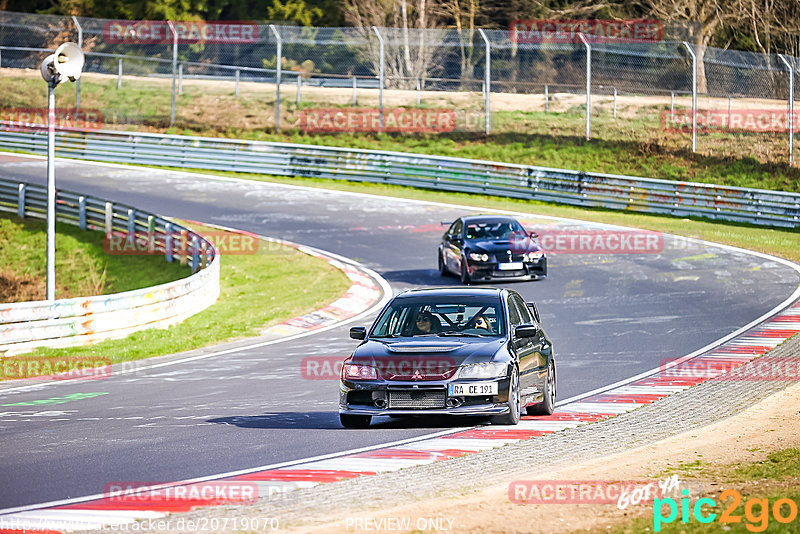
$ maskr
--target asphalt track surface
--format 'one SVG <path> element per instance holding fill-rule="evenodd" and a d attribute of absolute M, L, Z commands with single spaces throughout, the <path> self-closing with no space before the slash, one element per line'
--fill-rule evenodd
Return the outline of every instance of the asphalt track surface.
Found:
<path fill-rule="evenodd" d="M 116 482 L 165 483 L 300 459 L 426 435 L 456 425 L 471 425 L 481 421 L 443 419 L 402 421 L 377 418 L 369 430 L 343 430 L 338 423 L 336 380 L 303 380 L 299 361 L 306 356 L 347 356 L 356 343 L 347 337 L 348 324 L 325 332 L 267 346 L 96 381 L 48 384 L 26 391 L 0 391 L 0 509 L 103 493 L 105 485 Z M 794 269 L 754 254 L 666 237 L 661 252 L 641 254 L 552 254 L 546 281 L 503 284 L 539 304 L 544 326 L 554 343 L 559 372 L 559 399 L 565 399 L 658 367 L 665 360 L 684 356 L 732 332 L 774 308 L 796 289 L 800 280 Z M 436 248 L 444 229 L 439 223 L 472 211 L 462 208 L 249 181 L 221 180 L 182 173 L 57 161 L 57 187 L 129 204 L 159 214 L 228 226 L 309 245 L 352 258 L 382 275 L 396 290 L 459 284 L 455 278 L 441 278 L 436 269 Z M 44 184 L 44 160 L 4 158 L 0 165 L 0 176 Z M 101 393 L 91 398 L 41 406 L 8 405 L 71 395 L 76 393 Z M 566 223 L 533 216 L 520 218 L 530 230 L 563 229 Z"/>

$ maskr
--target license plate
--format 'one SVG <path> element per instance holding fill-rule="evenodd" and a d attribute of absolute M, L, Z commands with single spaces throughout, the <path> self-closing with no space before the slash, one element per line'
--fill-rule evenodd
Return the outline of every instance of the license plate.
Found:
<path fill-rule="evenodd" d="M 475 382 L 473 383 L 465 383 L 461 384 L 455 383 L 448 384 L 448 396 L 473 396 L 496 395 L 498 394 L 498 382 Z"/>
<path fill-rule="evenodd" d="M 523 263 L 519 262 L 514 262 L 510 263 L 502 263 L 498 264 L 498 270 L 522 270 L 523 268 Z"/>

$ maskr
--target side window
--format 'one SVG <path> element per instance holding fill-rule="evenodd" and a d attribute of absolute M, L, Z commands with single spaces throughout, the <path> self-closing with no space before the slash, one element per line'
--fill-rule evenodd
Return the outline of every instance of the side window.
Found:
<path fill-rule="evenodd" d="M 510 327 L 512 328 L 518 325 L 522 324 L 522 319 L 519 311 L 517 307 L 514 303 L 513 297 L 508 299 L 508 304 Z"/>
<path fill-rule="evenodd" d="M 519 309 L 519 314 L 521 319 L 523 323 L 532 323 L 533 319 L 527 306 L 521 298 L 515 295 L 511 298 Z"/>
<path fill-rule="evenodd" d="M 463 225 L 462 221 L 458 220 L 453 224 L 451 228 L 450 233 L 453 238 L 457 238 L 461 236 Z"/>

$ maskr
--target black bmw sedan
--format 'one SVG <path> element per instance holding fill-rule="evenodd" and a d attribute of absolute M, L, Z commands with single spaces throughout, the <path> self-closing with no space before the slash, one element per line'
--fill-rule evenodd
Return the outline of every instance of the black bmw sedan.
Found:
<path fill-rule="evenodd" d="M 465 285 L 473 281 L 508 280 L 533 280 L 543 278 L 547 275 L 547 258 L 536 238 L 536 234 L 528 232 L 514 217 L 478 215 L 459 218 L 453 222 L 443 236 L 438 252 L 438 267 L 443 277 L 449 273 L 457 274 Z"/>
<path fill-rule="evenodd" d="M 530 414 L 551 414 L 554 409 L 556 390 L 556 369 L 552 345 L 541 325 L 538 311 L 533 303 L 526 303 L 518 293 L 507 289 L 485 288 L 442 288 L 410 290 L 395 296 L 382 311 L 369 331 L 363 327 L 351 327 L 350 337 L 363 341 L 342 366 L 339 403 L 340 421 L 344 427 L 364 428 L 370 424 L 372 416 L 441 415 L 489 416 L 494 424 L 516 425 L 524 408 Z"/>

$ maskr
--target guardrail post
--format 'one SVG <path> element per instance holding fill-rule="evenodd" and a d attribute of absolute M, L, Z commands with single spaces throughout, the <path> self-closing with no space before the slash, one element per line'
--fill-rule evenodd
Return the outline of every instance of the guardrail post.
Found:
<path fill-rule="evenodd" d="M 203 241 L 200 246 L 201 250 L 200 259 L 200 269 L 206 269 L 208 262 L 208 249 L 207 245 L 205 241 Z"/>
<path fill-rule="evenodd" d="M 200 260 L 199 241 L 196 235 L 192 237 L 191 246 L 192 261 L 191 262 L 191 269 L 193 273 L 197 271 L 199 266 Z"/>
<path fill-rule="evenodd" d="M 180 231 L 179 256 L 179 263 L 185 266 L 188 261 L 188 232 L 185 228 Z"/>
<path fill-rule="evenodd" d="M 235 71 L 235 97 L 238 97 L 239 95 L 240 72 L 240 71 L 241 70 L 237 69 Z"/>
<path fill-rule="evenodd" d="M 696 55 L 690 44 L 684 41 L 683 44 L 689 53 L 692 59 L 692 153 L 696 152 L 697 115 L 697 60 Z"/>
<path fill-rule="evenodd" d="M 148 215 L 147 219 L 147 223 L 148 231 L 147 229 L 148 243 L 148 252 L 151 253 L 155 250 L 155 216 L 151 215 Z"/>
<path fill-rule="evenodd" d="M 182 95 L 183 72 L 183 63 L 178 64 L 178 95 Z"/>
<path fill-rule="evenodd" d="M 280 129 L 280 91 L 282 68 L 282 40 L 274 24 L 269 26 L 275 37 L 277 42 L 276 49 L 277 64 L 276 65 L 276 95 L 275 118 L 275 129 L 277 133 Z"/>
<path fill-rule="evenodd" d="M 132 244 L 135 240 L 135 209 L 128 209 L 127 214 L 128 221 L 127 224 L 128 241 Z"/>
<path fill-rule="evenodd" d="M 788 69 L 789 83 L 788 110 L 787 127 L 789 135 L 789 164 L 793 165 L 793 149 L 794 127 L 794 115 L 793 111 L 794 91 L 794 69 L 791 63 L 782 54 L 778 54 L 778 56 Z"/>
<path fill-rule="evenodd" d="M 172 21 L 167 21 L 168 26 L 173 35 L 173 46 L 172 69 L 172 97 L 170 121 L 170 126 L 174 125 L 175 120 L 176 100 L 176 82 L 177 66 L 178 44 L 178 37 Z"/>
<path fill-rule="evenodd" d="M 173 261 L 173 244 L 172 223 L 165 223 L 165 259 L 168 263 Z"/>
<path fill-rule="evenodd" d="M 383 96 L 385 73 L 384 40 L 377 27 L 373 25 L 372 29 L 377 36 L 379 41 L 379 132 L 383 132 L 384 119 Z"/>
<path fill-rule="evenodd" d="M 485 132 L 488 136 L 490 132 L 490 113 L 491 107 L 490 103 L 491 83 L 491 45 L 483 29 L 480 27 L 479 32 L 484 41 L 485 47 L 485 94 L 484 98 L 485 116 Z"/>
<path fill-rule="evenodd" d="M 119 57 L 118 62 L 118 70 L 117 89 L 121 89 L 122 84 L 123 66 L 123 59 Z"/>
<path fill-rule="evenodd" d="M 354 76 L 352 80 L 352 87 L 353 91 L 352 98 L 352 105 L 355 106 L 357 105 L 357 78 Z"/>
<path fill-rule="evenodd" d="M 591 50 L 591 46 L 582 33 L 579 33 L 579 37 L 586 49 L 586 124 L 585 133 L 587 141 L 590 139 L 591 123 Z"/>
<path fill-rule="evenodd" d="M 72 20 L 76 27 L 78 34 L 78 41 L 77 43 L 80 48 L 82 48 L 83 42 L 83 35 L 82 28 L 76 16 L 71 16 Z M 76 109 L 80 109 L 81 91 L 81 80 L 79 77 L 76 81 Z"/>
<path fill-rule="evenodd" d="M 25 218 L 25 208 L 26 192 L 27 186 L 24 184 L 19 184 L 18 189 L 18 216 L 21 218 Z"/>
<path fill-rule="evenodd" d="M 105 232 L 107 235 L 113 233 L 113 204 L 110 202 L 105 202 Z"/>
<path fill-rule="evenodd" d="M 79 196 L 79 228 L 82 230 L 86 230 L 86 196 Z"/>
<path fill-rule="evenodd" d="M 297 77 L 297 87 L 296 102 L 296 106 L 299 107 L 301 103 L 301 94 L 302 78 L 300 74 L 298 74 Z"/>

